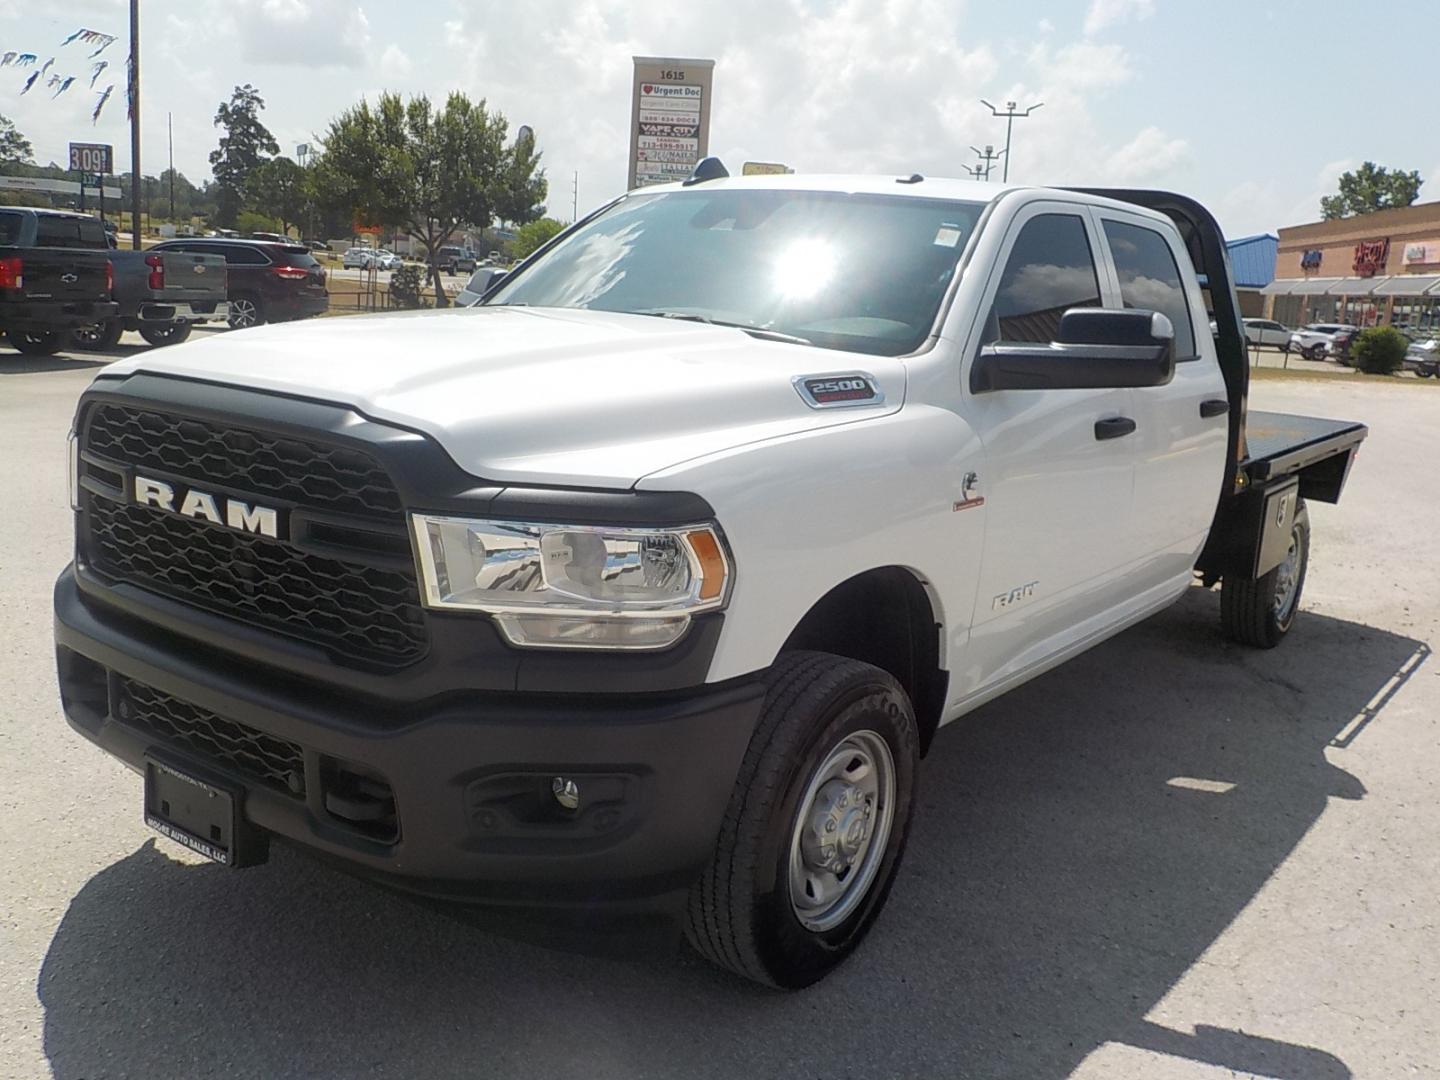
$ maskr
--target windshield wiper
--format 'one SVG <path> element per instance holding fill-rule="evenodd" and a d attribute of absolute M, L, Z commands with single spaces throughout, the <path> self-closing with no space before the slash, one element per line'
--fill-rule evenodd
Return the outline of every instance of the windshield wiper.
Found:
<path fill-rule="evenodd" d="M 701 314 L 660 310 L 644 310 L 629 313 L 677 320 L 697 322 L 715 326 L 739 329 L 756 338 L 803 345 L 813 345 L 813 342 L 806 338 L 750 324 L 716 319 Z"/>

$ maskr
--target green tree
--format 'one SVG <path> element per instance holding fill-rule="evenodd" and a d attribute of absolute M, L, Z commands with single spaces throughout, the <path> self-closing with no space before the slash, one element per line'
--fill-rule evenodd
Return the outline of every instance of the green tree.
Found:
<path fill-rule="evenodd" d="M 324 140 L 325 152 L 317 167 L 322 187 L 331 203 L 347 209 L 360 223 L 404 228 L 425 246 L 439 306 L 448 306 L 436 262 L 437 252 L 463 224 L 483 229 L 497 219 L 523 224 L 541 216 L 547 185 L 532 136 L 507 143 L 508 123 L 502 115 L 456 91 L 438 111 L 424 94 L 404 102 L 398 94 L 382 93 L 374 108 L 364 101 L 333 119 Z"/>
<path fill-rule="evenodd" d="M 520 226 L 515 239 L 506 245 L 507 253 L 516 259 L 523 259 L 542 246 L 566 227 L 562 223 L 552 218 L 544 217 Z"/>
<path fill-rule="evenodd" d="M 1360 215 L 1387 208 L 1409 206 L 1416 200 L 1423 181 L 1417 171 L 1404 172 L 1377 166 L 1366 160 L 1359 169 L 1342 174 L 1338 182 L 1338 195 L 1321 197 L 1322 216 L 1326 221 Z"/>
<path fill-rule="evenodd" d="M 272 135 L 258 118 L 265 105 L 257 90 L 249 84 L 235 87 L 229 102 L 221 102 L 214 120 L 215 126 L 225 129 L 216 150 L 210 153 L 209 159 L 217 186 L 217 210 L 215 223 L 225 227 L 233 226 L 237 215 L 243 206 L 246 181 L 252 171 L 267 157 L 278 153 L 279 147 Z"/>
<path fill-rule="evenodd" d="M 31 144 L 15 126 L 13 122 L 7 117 L 0 115 L 0 165 L 23 164 L 31 164 L 33 157 L 33 149 Z"/>
<path fill-rule="evenodd" d="M 281 232 L 288 233 L 290 224 L 299 224 L 305 216 L 310 192 L 306 170 L 287 157 L 279 156 L 263 162 L 254 168 L 246 180 L 246 194 L 252 208 L 279 220 L 281 224 Z"/>

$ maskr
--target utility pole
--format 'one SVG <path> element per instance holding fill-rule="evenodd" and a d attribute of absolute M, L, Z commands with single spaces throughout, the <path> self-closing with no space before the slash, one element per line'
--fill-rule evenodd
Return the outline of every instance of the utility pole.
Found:
<path fill-rule="evenodd" d="M 140 53 L 139 30 L 139 0 L 130 0 L 130 24 L 131 46 L 129 69 L 129 102 L 131 126 L 132 183 L 132 248 L 137 250 L 141 249 L 141 186 L 140 127 Z"/>
<path fill-rule="evenodd" d="M 1005 159 L 1002 177 L 1002 181 L 1008 181 L 1008 169 L 1010 161 L 1009 155 L 1013 125 L 1013 120 L 1017 117 L 1026 118 L 1035 110 L 1043 106 L 1043 102 L 1034 104 L 1021 111 L 1017 110 L 1017 103 L 1013 101 L 1006 102 L 1006 111 L 1002 112 L 988 101 L 981 99 L 981 103 L 987 106 L 996 118 L 1003 117 L 1007 119 L 1007 132 L 1004 153 Z"/>
<path fill-rule="evenodd" d="M 173 224 L 175 220 L 175 173 L 173 161 L 173 114 L 167 111 L 167 132 L 169 148 L 169 218 Z"/>
<path fill-rule="evenodd" d="M 1006 151 L 995 153 L 993 145 L 987 144 L 982 152 L 980 148 L 972 146 L 971 148 L 983 164 L 975 167 L 972 173 L 977 179 L 982 179 L 988 182 L 995 162 L 1006 155 Z"/>

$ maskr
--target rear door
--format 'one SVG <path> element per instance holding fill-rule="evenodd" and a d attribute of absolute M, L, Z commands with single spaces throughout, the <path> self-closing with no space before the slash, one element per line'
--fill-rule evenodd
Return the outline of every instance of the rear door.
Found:
<path fill-rule="evenodd" d="M 1134 416 L 1134 392 L 1129 389 L 1020 389 L 970 393 L 968 369 L 964 373 L 967 417 L 985 445 L 985 467 L 976 480 L 976 494 L 986 499 L 986 537 L 963 685 L 967 691 L 998 682 L 1065 646 L 1067 639 L 1084 633 L 1087 622 L 1125 599 L 1129 587 L 1123 571 L 1133 555 L 1130 531 L 1135 460 L 1134 435 L 1115 437 L 1099 422 Z M 965 349 L 971 363 L 982 346 L 991 342 L 1048 343 L 1055 339 L 1062 314 L 1069 308 L 1115 306 L 1109 275 L 1101 271 L 1099 235 L 1086 207 L 1069 202 L 1035 202 L 1019 210 L 1011 223 L 982 300 L 980 320 Z"/>
<path fill-rule="evenodd" d="M 1190 573 L 1213 518 L 1223 481 L 1228 427 L 1228 399 L 1197 279 L 1179 235 L 1169 222 L 1120 210 L 1095 209 L 1123 306 L 1162 312 L 1175 327 L 1176 374 L 1168 385 L 1134 390 L 1137 426 L 1133 439 L 1136 461 L 1133 540 L 1142 559 L 1135 571 L 1139 586 L 1152 587 Z"/>

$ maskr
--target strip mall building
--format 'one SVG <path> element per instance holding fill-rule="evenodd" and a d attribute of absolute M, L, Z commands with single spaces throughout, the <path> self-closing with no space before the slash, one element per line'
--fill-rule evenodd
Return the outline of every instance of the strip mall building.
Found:
<path fill-rule="evenodd" d="M 1267 316 L 1290 327 L 1321 321 L 1368 326 L 1390 324 L 1419 335 L 1440 332 L 1440 202 L 1431 202 L 1346 218 L 1280 229 L 1274 281 L 1261 290 L 1267 297 Z"/>

